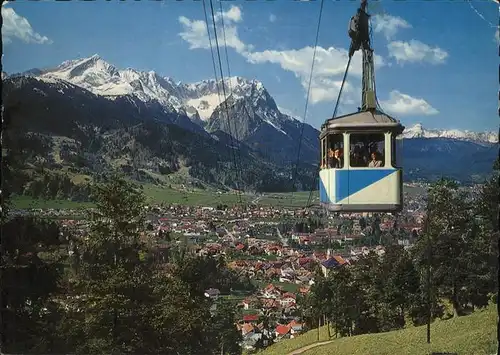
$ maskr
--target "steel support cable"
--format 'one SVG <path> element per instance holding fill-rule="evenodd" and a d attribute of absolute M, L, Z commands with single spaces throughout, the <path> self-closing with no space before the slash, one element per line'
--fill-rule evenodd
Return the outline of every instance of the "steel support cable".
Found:
<path fill-rule="evenodd" d="M 236 176 L 238 176 L 238 170 L 236 161 L 236 157 L 234 153 L 234 146 L 235 146 L 229 122 L 230 122 L 226 97 L 225 85 L 222 68 L 222 64 L 220 54 L 220 49 L 218 41 L 214 9 L 212 0 L 210 0 L 211 13 L 214 31 L 214 36 L 216 43 L 217 52 L 220 72 L 221 72 L 221 79 L 225 110 L 226 110 L 226 116 L 228 124 L 229 134 L 232 147 L 231 151 L 233 159 L 236 172 Z M 240 191 L 237 179 L 236 178 L 235 185 L 236 183 L 237 193 L 239 200 L 240 204 L 242 204 L 242 200 Z"/>
<path fill-rule="evenodd" d="M 297 176 L 298 171 L 298 167 L 300 159 L 300 155 L 301 145 L 303 137 L 304 129 L 307 116 L 307 112 L 310 94 L 313 73 L 318 42 L 321 22 L 322 14 L 323 10 L 324 0 L 321 0 L 319 14 L 318 23 L 316 32 L 315 43 L 314 47 L 310 73 L 308 86 L 303 118 L 297 154 L 297 160 L 296 164 L 292 178 L 292 189 L 291 200 L 290 205 L 293 205 L 293 199 L 295 184 Z"/>
<path fill-rule="evenodd" d="M 373 74 L 373 82 L 374 94 L 376 102 L 377 108 L 381 113 L 385 114 L 385 113 L 380 103 L 379 102 L 376 87 L 375 73 L 375 69 L 374 67 Z M 373 37 L 373 30 L 371 22 L 369 22 L 369 26 L 370 42 L 371 47 L 373 48 L 373 42 L 374 44 Z M 373 61 L 375 60 L 373 57 Z"/>
<path fill-rule="evenodd" d="M 212 61 L 216 86 L 217 93 L 219 101 L 219 105 L 222 103 L 221 96 L 218 84 L 218 78 L 216 66 L 214 53 L 212 43 L 212 41 L 209 28 L 210 28 L 208 21 L 207 11 L 206 7 L 205 0 L 202 0 L 204 16 L 206 27 L 209 42 L 209 46 L 210 48 Z M 230 158 L 231 160 L 231 148 L 229 148 L 229 152 Z M 217 162 L 217 169 L 219 165 Z"/>
<path fill-rule="evenodd" d="M 233 93 L 231 81 L 231 73 L 230 69 L 228 53 L 227 48 L 227 43 L 225 29 L 222 1 L 219 0 L 222 29 L 223 33 L 224 45 L 227 69 L 229 80 L 228 82 L 229 86 L 229 91 L 231 98 Z M 245 191 L 245 185 L 242 178 L 243 171 L 241 163 L 241 150 L 239 145 L 237 150 L 238 158 L 238 162 L 240 163 L 240 167 L 238 169 L 240 175 L 239 177 L 240 181 L 243 186 L 243 190 Z M 235 126 L 234 134 L 235 132 L 235 137 L 238 142 L 240 141 L 236 127 Z M 246 111 L 246 105 L 245 108 Z"/>
<path fill-rule="evenodd" d="M 220 93 L 218 85 L 217 86 L 218 80 L 217 72 L 214 53 L 212 43 L 212 41 L 209 28 L 208 18 L 206 8 L 205 0 L 202 0 L 205 21 L 207 32 L 211 54 L 212 61 L 215 79 L 216 81 L 216 87 L 220 105 L 222 102 Z"/>
<path fill-rule="evenodd" d="M 338 95 L 332 118 L 335 118 L 336 116 L 340 100 L 340 99 L 343 89 L 346 79 L 348 72 L 349 67 L 351 62 L 352 56 L 349 56 L 349 57 L 346 68 L 341 85 Z"/>
<path fill-rule="evenodd" d="M 226 117 L 228 124 L 229 133 L 231 144 L 233 147 L 231 150 L 235 167 L 237 171 L 236 158 L 234 154 L 234 143 L 230 123 L 227 103 L 226 100 L 227 96 L 226 95 L 224 77 L 223 73 L 220 53 L 220 49 L 218 41 L 217 31 L 216 27 L 215 16 L 212 0 L 210 0 L 211 13 L 212 21 L 214 32 L 214 36 L 216 44 L 218 61 L 219 65 L 219 69 L 221 74 L 221 82 L 224 100 L 223 101 L 224 105 L 226 112 Z M 237 187 L 238 191 L 239 189 L 238 185 Z"/>

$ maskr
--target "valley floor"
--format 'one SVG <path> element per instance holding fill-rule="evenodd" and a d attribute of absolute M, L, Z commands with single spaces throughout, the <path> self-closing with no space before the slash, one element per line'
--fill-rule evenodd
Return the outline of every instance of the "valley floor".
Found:
<path fill-rule="evenodd" d="M 234 205 L 239 203 L 239 195 L 234 192 L 219 192 L 212 190 L 190 190 L 179 188 L 171 188 L 150 184 L 143 184 L 144 192 L 152 204 L 162 203 L 195 206 L 216 206 L 220 204 Z M 318 203 L 319 199 L 319 191 L 313 191 L 310 202 L 309 199 L 310 191 L 304 191 L 300 192 L 286 193 L 244 194 L 240 194 L 241 198 L 241 202 L 245 205 L 253 204 L 263 206 L 290 207 L 305 207 L 308 203 L 313 205 Z M 48 208 L 61 209 L 74 209 L 92 207 L 92 203 L 70 201 L 66 200 L 53 200 L 35 199 L 28 196 L 16 196 L 12 198 L 13 207 L 21 209 L 36 208 L 44 209 Z M 425 190 L 422 188 L 406 186 L 404 190 L 410 196 L 423 194 Z"/>
<path fill-rule="evenodd" d="M 322 327 L 320 335 L 320 342 L 316 344 L 317 338 L 317 330 L 312 330 L 294 339 L 282 341 L 257 354 L 260 355 L 294 355 L 298 354 L 311 355 L 343 354 L 350 355 L 391 355 L 395 354 L 402 355 L 406 354 L 410 355 L 429 354 L 436 352 L 465 355 L 489 355 L 497 353 L 497 330 L 498 314 L 496 305 L 491 305 L 486 309 L 477 311 L 471 315 L 447 320 L 436 320 L 431 327 L 431 345 L 426 344 L 426 326 L 412 327 L 387 333 L 371 334 L 335 339 L 329 342 L 326 328 Z"/>
<path fill-rule="evenodd" d="M 230 206 L 238 204 L 240 196 L 236 192 L 219 193 L 215 191 L 203 190 L 186 191 L 147 184 L 143 186 L 146 195 L 150 203 L 155 204 L 161 203 L 172 204 L 177 204 L 191 206 L 210 206 L 214 207 L 220 204 L 225 204 Z M 245 194 L 241 193 L 241 202 L 245 205 L 253 204 L 263 206 L 290 207 L 290 206 L 297 207 L 306 206 L 309 198 L 309 192 L 297 192 L 292 195 L 288 193 L 269 193 L 261 195 Z M 74 209 L 92 207 L 92 203 L 70 201 L 66 200 L 53 200 L 37 199 L 26 196 L 15 196 L 12 200 L 14 207 L 20 209 L 37 208 L 44 209 L 48 208 L 61 209 Z M 311 203 L 318 202 L 318 192 L 314 190 Z"/>

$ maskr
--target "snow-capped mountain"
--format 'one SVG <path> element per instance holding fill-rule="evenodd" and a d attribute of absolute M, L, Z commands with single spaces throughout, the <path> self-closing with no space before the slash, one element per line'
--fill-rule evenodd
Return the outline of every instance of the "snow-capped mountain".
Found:
<path fill-rule="evenodd" d="M 191 84 L 179 84 L 179 92 L 188 111 L 196 110 L 203 121 L 208 121 L 216 108 L 224 102 L 223 93 L 225 91 L 227 98 L 231 97 L 236 100 L 256 91 L 261 93 L 265 90 L 263 84 L 256 80 L 249 80 L 238 76 L 224 79 L 224 88 L 220 79 L 217 83 L 215 80 L 205 80 Z"/>
<path fill-rule="evenodd" d="M 260 82 L 255 81 L 247 90 L 246 95 L 232 96 L 226 101 L 227 105 L 219 105 L 212 114 L 206 127 L 207 131 L 214 131 L 221 130 L 231 135 L 237 139 L 273 158 L 282 161 L 291 161 L 295 159 L 298 147 L 297 143 L 301 137 L 301 131 L 302 123 L 295 119 L 280 112 L 275 101 Z M 319 139 L 319 132 L 311 126 L 305 125 L 302 137 L 301 156 L 305 161 L 313 161 L 317 159 Z"/>
<path fill-rule="evenodd" d="M 96 94 L 111 97 L 127 95 L 133 95 L 145 102 L 156 100 L 164 106 L 170 111 L 178 111 L 182 108 L 182 104 L 178 98 L 171 93 L 175 91 L 175 84 L 167 78 L 162 78 L 153 71 L 147 72 L 142 72 L 131 69 L 119 70 L 105 61 L 97 55 L 90 56 L 92 57 L 82 59 L 65 61 L 56 68 L 43 71 L 39 76 L 42 78 L 54 78 L 66 80 L 74 84 L 82 87 Z"/>
<path fill-rule="evenodd" d="M 287 157 L 295 154 L 289 149 L 295 147 L 300 131 L 301 123 L 293 117 L 281 113 L 272 97 L 261 82 L 236 76 L 222 80 L 205 80 L 195 83 L 187 83 L 177 82 L 171 78 L 161 76 L 153 71 L 143 72 L 128 68 L 121 71 L 97 55 L 88 58 L 65 61 L 56 68 L 42 70 L 34 69 L 19 75 L 33 76 L 43 80 L 64 80 L 88 90 L 95 94 L 114 100 L 118 97 L 132 96 L 144 102 L 157 102 L 163 106 L 167 112 L 178 114 L 190 119 L 194 123 L 210 132 L 222 131 L 243 142 L 258 145 L 264 138 L 272 143 L 281 144 L 280 149 Z M 303 151 L 303 157 L 316 159 L 318 131 L 307 124 L 304 137 L 306 147 Z M 230 127 L 225 123 L 227 120 L 226 105 L 233 108 L 229 115 L 231 122 Z M 273 147 L 265 147 L 265 155 L 274 150 Z M 251 124 L 247 117 L 252 117 Z M 223 94 L 224 90 L 226 95 L 226 102 Z"/>
<path fill-rule="evenodd" d="M 403 137 L 408 139 L 415 138 L 446 138 L 460 140 L 464 140 L 476 142 L 493 143 L 498 143 L 498 133 L 492 132 L 477 132 L 454 130 L 432 130 L 426 129 L 419 123 L 411 127 L 405 129 L 403 133 Z"/>
<path fill-rule="evenodd" d="M 144 102 L 155 100 L 173 111 L 177 111 L 197 120 L 208 121 L 216 108 L 224 102 L 222 81 L 208 80 L 190 84 L 176 82 L 168 77 L 162 77 L 153 71 L 143 72 L 128 68 L 124 70 L 120 70 L 103 60 L 100 56 L 96 54 L 88 58 L 66 61 L 55 68 L 42 71 L 35 69 L 22 74 L 38 76 L 42 78 L 56 78 L 65 80 L 87 89 L 96 94 L 111 97 L 126 95 L 134 95 Z M 256 101 L 258 96 L 267 93 L 262 83 L 256 80 L 250 80 L 240 77 L 224 78 L 224 87 L 227 97 L 237 99 L 250 95 Z"/>

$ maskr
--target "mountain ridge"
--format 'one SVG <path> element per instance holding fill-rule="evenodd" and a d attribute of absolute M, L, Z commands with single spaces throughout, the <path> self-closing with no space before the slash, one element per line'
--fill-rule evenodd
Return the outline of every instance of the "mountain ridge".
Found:
<path fill-rule="evenodd" d="M 450 129 L 452 130 L 438 129 L 425 129 L 421 123 L 417 123 L 412 126 L 408 128 L 406 128 L 401 137 L 408 139 L 419 138 L 447 138 L 461 140 L 466 140 L 475 142 L 492 143 L 498 143 L 498 132 L 489 131 L 479 132 L 475 132 L 467 130 L 461 131 L 463 130 Z"/>
<path fill-rule="evenodd" d="M 158 102 L 166 112 L 178 115 L 181 126 L 196 132 L 201 129 L 211 133 L 216 130 L 222 130 L 234 138 L 252 146 L 276 161 L 291 163 L 298 148 L 296 141 L 303 124 L 295 118 L 281 113 L 275 101 L 261 82 L 254 79 L 250 80 L 239 76 L 224 79 L 228 96 L 224 99 L 221 94 L 222 80 L 204 80 L 194 83 L 184 83 L 165 76 L 161 76 L 154 71 L 144 72 L 129 68 L 121 70 L 106 62 L 98 54 L 87 58 L 63 61 L 58 67 L 41 70 L 33 69 L 23 75 L 33 76 L 42 80 L 64 80 L 111 100 L 120 97 L 130 95 L 144 102 Z M 301 158 L 311 163 L 317 159 L 317 144 L 319 132 L 306 123 L 305 148 L 301 149 Z M 229 117 L 224 110 L 228 103 L 245 100 L 244 111 L 232 112 Z M 268 141 L 281 142 L 278 151 L 268 145 L 261 147 L 259 143 L 262 139 L 258 134 L 262 131 Z M 226 122 L 230 116 L 232 122 Z"/>
<path fill-rule="evenodd" d="M 118 69 L 97 54 L 89 57 L 67 60 L 54 68 L 42 69 L 34 68 L 22 73 L 13 75 L 29 75 L 47 78 L 53 77 L 69 81 L 90 90 L 96 94 L 110 97 L 131 94 L 137 95 L 142 101 L 154 99 L 161 103 L 168 110 L 187 115 L 193 122 L 202 127 L 206 127 L 217 107 L 223 106 L 224 100 L 221 96 L 222 80 L 207 79 L 192 83 L 185 83 L 181 81 L 175 81 L 172 77 L 162 76 L 154 71 L 144 72 L 132 68 Z M 446 129 L 425 129 L 421 123 L 417 123 L 406 128 L 402 136 L 407 139 L 416 138 L 449 138 L 477 142 L 498 143 L 498 132 L 474 132 L 466 130 Z M 248 93 L 252 94 L 254 90 L 263 95 L 271 98 L 270 109 L 279 112 L 282 116 L 301 122 L 296 118 L 282 113 L 261 81 L 237 76 L 223 79 L 228 99 L 244 99 Z M 268 120 L 265 122 L 275 127 L 278 131 L 282 131 L 280 123 Z M 313 130 L 319 131 L 311 125 Z"/>

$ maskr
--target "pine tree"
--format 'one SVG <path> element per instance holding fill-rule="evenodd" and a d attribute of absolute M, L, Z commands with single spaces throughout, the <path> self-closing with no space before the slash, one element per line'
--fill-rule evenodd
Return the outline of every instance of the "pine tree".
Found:
<path fill-rule="evenodd" d="M 238 343 L 242 340 L 241 334 L 237 329 L 235 325 L 236 323 L 236 314 L 234 306 L 229 301 L 222 299 L 218 299 L 215 304 L 216 306 L 216 310 L 214 315 L 211 319 L 211 332 L 218 348 L 218 353 L 232 355 L 237 355 L 241 354 L 242 350 Z"/>
<path fill-rule="evenodd" d="M 97 208 L 89 213 L 90 231 L 80 242 L 82 257 L 77 276 L 70 282 L 69 315 L 70 322 L 64 326 L 78 351 L 115 353 L 128 352 L 147 352 L 150 345 L 144 341 L 143 333 L 149 328 L 147 316 L 148 306 L 153 306 L 152 289 L 152 268 L 145 261 L 141 260 L 141 252 L 145 252 L 144 245 L 140 239 L 140 233 L 144 228 L 144 197 L 139 189 L 134 185 L 117 176 L 112 176 L 107 184 L 94 186 L 94 196 Z"/>
<path fill-rule="evenodd" d="M 462 315 L 469 305 L 484 305 L 480 298 L 475 296 L 476 302 L 471 298 L 472 292 L 478 285 L 476 276 L 478 271 L 476 267 L 478 262 L 477 248 L 473 247 L 476 231 L 470 197 L 465 192 L 459 189 L 457 184 L 452 181 L 444 179 L 433 184 L 429 191 L 427 210 L 428 218 L 425 228 L 426 232 L 418 241 L 415 248 L 415 255 L 420 268 L 425 275 L 426 269 L 430 264 L 432 277 L 431 288 L 433 297 L 446 299 L 451 302 L 456 316 Z"/>
<path fill-rule="evenodd" d="M 494 294 L 498 294 L 498 240 L 500 236 L 499 231 L 499 198 L 500 194 L 499 167 L 500 158 L 495 161 L 492 177 L 481 187 L 475 209 L 476 223 L 477 227 L 476 231 L 476 237 L 474 241 L 474 246 L 477 253 L 478 274 L 482 274 L 478 279 L 482 284 L 479 288 L 484 288 Z"/>

